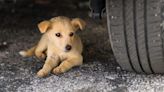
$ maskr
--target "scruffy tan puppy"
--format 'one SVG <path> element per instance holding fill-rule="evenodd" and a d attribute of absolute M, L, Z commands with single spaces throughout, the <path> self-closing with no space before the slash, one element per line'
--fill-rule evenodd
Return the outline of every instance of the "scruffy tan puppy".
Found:
<path fill-rule="evenodd" d="M 34 55 L 35 55 L 39 58 L 45 58 L 46 56 L 46 60 L 45 63 L 43 67 L 37 74 L 39 77 L 43 77 L 47 75 L 48 75 L 48 73 L 52 71 L 54 74 L 58 74 L 63 73 L 75 66 L 81 65 L 83 62 L 83 58 L 81 54 L 83 48 L 81 40 L 77 34 L 75 32 L 79 29 L 83 30 L 86 24 L 82 19 L 76 18 L 72 19 L 72 20 L 66 17 L 60 16 L 58 17 L 56 17 L 49 20 L 46 20 L 38 24 L 39 29 L 41 33 L 44 33 L 41 38 L 41 39 L 37 45 L 28 50 L 18 52 L 24 57 L 28 57 Z"/>

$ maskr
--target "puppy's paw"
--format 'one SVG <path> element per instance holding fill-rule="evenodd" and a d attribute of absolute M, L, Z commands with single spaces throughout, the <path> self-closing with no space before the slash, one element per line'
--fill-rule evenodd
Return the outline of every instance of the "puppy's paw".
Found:
<path fill-rule="evenodd" d="M 39 59 L 44 60 L 46 57 L 47 56 L 43 53 L 39 53 L 41 54 L 36 54 L 36 57 Z"/>
<path fill-rule="evenodd" d="M 43 53 L 42 53 L 39 59 L 45 59 L 46 57 L 47 56 Z"/>
<path fill-rule="evenodd" d="M 40 69 L 38 73 L 37 71 L 37 76 L 40 77 L 44 77 L 48 75 L 48 73 L 42 69 L 41 70 Z"/>
<path fill-rule="evenodd" d="M 20 51 L 19 54 L 23 57 L 27 57 L 27 55 L 26 51 Z"/>
<path fill-rule="evenodd" d="M 63 73 L 64 73 L 64 69 L 61 68 L 61 67 L 58 67 L 54 68 L 52 72 L 54 72 L 52 73 L 57 75 Z"/>

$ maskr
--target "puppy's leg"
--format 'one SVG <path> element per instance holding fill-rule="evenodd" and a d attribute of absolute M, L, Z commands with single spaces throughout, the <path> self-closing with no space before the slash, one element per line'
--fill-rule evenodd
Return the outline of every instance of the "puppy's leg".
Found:
<path fill-rule="evenodd" d="M 70 58 L 64 61 L 57 67 L 53 69 L 53 73 L 56 74 L 64 73 L 65 72 L 72 68 L 72 67 L 82 65 L 83 61 L 83 58 L 80 54 L 79 56 Z"/>
<path fill-rule="evenodd" d="M 34 55 L 34 54 L 36 47 L 37 46 L 35 46 L 31 48 L 25 51 L 25 50 L 19 52 L 20 55 L 24 57 L 29 57 L 33 55 Z"/>
<path fill-rule="evenodd" d="M 47 58 L 44 65 L 42 69 L 40 70 L 39 71 L 37 74 L 38 77 L 43 77 L 47 75 L 48 75 L 48 74 L 52 69 L 58 65 L 59 61 L 59 57 L 57 56 L 49 56 L 51 57 L 47 57 Z"/>
<path fill-rule="evenodd" d="M 47 43 L 46 39 L 42 38 L 38 44 L 36 48 L 35 53 L 36 57 L 40 59 L 45 59 L 46 57 L 46 56 L 44 52 L 46 51 L 47 47 Z"/>

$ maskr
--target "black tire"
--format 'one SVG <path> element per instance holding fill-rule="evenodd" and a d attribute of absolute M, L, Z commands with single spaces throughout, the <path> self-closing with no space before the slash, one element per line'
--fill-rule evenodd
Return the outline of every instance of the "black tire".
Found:
<path fill-rule="evenodd" d="M 148 74 L 153 73 L 164 73 L 164 65 L 163 40 L 163 31 L 164 21 L 163 23 L 164 13 L 161 12 L 164 11 L 164 0 L 113 0 L 106 0 L 106 6 L 107 18 L 109 34 L 113 51 L 116 59 L 119 64 L 122 68 L 123 70 L 134 71 L 138 73 L 144 73 Z"/>

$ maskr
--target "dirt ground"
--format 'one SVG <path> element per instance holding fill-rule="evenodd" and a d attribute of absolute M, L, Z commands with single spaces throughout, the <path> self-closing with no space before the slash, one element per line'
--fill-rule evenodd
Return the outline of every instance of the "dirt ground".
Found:
<path fill-rule="evenodd" d="M 17 8 L 12 12 L 7 11 L 2 11 L 0 14 L 0 19 L 1 23 L 0 28 L 0 43 L 1 41 L 0 50 L 0 85 L 0 92 L 15 91 L 23 84 L 26 85 L 30 84 L 30 81 L 32 77 L 36 77 L 36 73 L 41 67 L 43 63 L 38 60 L 34 57 L 30 58 L 22 58 L 18 53 L 21 49 L 26 49 L 32 46 L 40 39 L 41 35 L 37 27 L 37 23 L 38 23 L 43 20 L 62 15 L 63 16 L 72 17 L 70 18 L 79 17 L 86 21 L 87 25 L 86 29 L 83 31 L 79 31 L 78 33 L 82 39 L 84 46 L 84 50 L 83 54 L 84 58 L 84 65 L 80 67 L 75 68 L 68 72 L 64 75 L 59 75 L 61 76 L 65 76 L 70 75 L 71 71 L 76 73 L 74 73 L 71 77 L 76 76 L 81 76 L 78 74 L 81 69 L 79 68 L 82 68 L 86 73 L 88 68 L 89 67 L 95 67 L 96 69 L 96 66 L 87 66 L 89 65 L 87 64 L 96 63 L 101 60 L 100 64 L 102 64 L 108 68 L 104 70 L 108 71 L 112 71 L 112 69 L 115 69 L 112 64 L 117 64 L 114 62 L 114 58 L 112 58 L 112 53 L 110 47 L 107 30 L 106 23 L 106 19 L 100 20 L 94 20 L 88 17 L 89 10 L 88 7 L 78 7 L 78 3 L 66 2 L 61 4 L 61 2 L 59 5 L 59 1 L 57 1 L 50 4 L 48 6 L 34 5 L 30 5 L 25 7 Z M 57 75 L 50 75 L 51 77 Z M 110 63 L 110 65 L 107 64 Z"/>
<path fill-rule="evenodd" d="M 116 62 L 112 53 L 110 46 L 105 17 L 101 20 L 94 20 L 88 16 L 89 10 L 87 6 L 81 6 L 81 0 L 80 3 L 75 0 L 71 3 L 70 0 L 63 0 L 63 3 L 59 0 L 55 0 L 47 6 L 39 5 L 28 4 L 24 4 L 14 9 L 6 11 L 1 11 L 0 16 L 0 22 L 1 20 L 0 29 L 0 92 L 164 92 L 164 75 L 149 75 L 139 74 L 122 71 Z M 60 15 L 69 17 L 73 18 L 75 17 L 79 17 L 83 19 L 87 22 L 87 28 L 83 31 L 79 31 L 78 33 L 82 39 L 84 46 L 84 50 L 83 54 L 84 58 L 84 63 L 81 67 L 76 67 L 72 69 L 66 73 L 59 75 L 55 75 L 51 74 L 45 78 L 38 78 L 36 75 L 37 71 L 42 67 L 43 63 L 34 57 L 29 58 L 25 58 L 21 57 L 18 53 L 20 50 L 29 48 L 36 42 L 40 39 L 41 35 L 37 27 L 37 23 L 43 20 L 53 18 L 51 17 L 60 16 Z"/>

